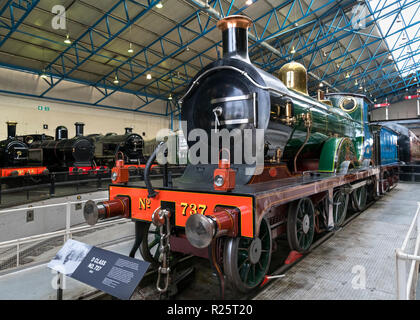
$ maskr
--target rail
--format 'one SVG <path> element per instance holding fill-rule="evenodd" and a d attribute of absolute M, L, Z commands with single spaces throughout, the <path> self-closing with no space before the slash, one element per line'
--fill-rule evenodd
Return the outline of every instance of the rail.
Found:
<path fill-rule="evenodd" d="M 401 248 L 396 249 L 396 270 L 397 292 L 397 300 L 416 300 L 416 288 L 418 281 L 420 258 L 420 203 L 419 201 L 417 210 L 403 243 Z"/>
<path fill-rule="evenodd" d="M 81 201 L 71 201 L 63 203 L 54 204 L 30 207 L 31 210 L 42 209 L 61 206 L 65 207 L 65 228 L 61 230 L 30 236 L 8 241 L 0 242 L 0 271 L 15 269 L 21 266 L 21 256 L 24 250 L 30 255 L 31 251 L 34 251 L 36 246 L 41 244 L 38 242 L 48 240 L 62 236 L 64 242 L 67 240 L 72 238 L 74 234 L 82 232 L 110 226 L 117 224 L 130 222 L 130 220 L 122 218 L 118 218 L 101 222 L 93 226 L 84 225 L 71 228 L 71 205 L 84 203 L 89 200 L 83 200 Z M 1 210 L 0 214 L 23 211 L 27 211 L 28 207 L 15 209 Z M 47 261 L 53 256 L 44 256 L 44 260 L 37 260 L 36 263 Z M 93 201 L 100 201 L 107 200 L 107 198 L 103 198 L 99 199 L 93 199 Z M 29 245 L 24 249 L 24 245 Z M 11 261 L 14 262 L 12 266 Z"/>

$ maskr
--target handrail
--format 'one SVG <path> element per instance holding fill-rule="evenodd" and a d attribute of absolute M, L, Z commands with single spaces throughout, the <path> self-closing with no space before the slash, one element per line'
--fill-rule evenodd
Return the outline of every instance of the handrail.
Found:
<path fill-rule="evenodd" d="M 40 234 L 7 241 L 0 242 L 0 249 L 16 247 L 16 250 L 13 256 L 16 256 L 16 261 L 15 268 L 20 266 L 20 253 L 22 250 L 21 245 L 56 237 L 64 236 L 64 241 L 71 239 L 72 235 L 75 233 L 83 231 L 96 229 L 120 223 L 130 222 L 131 220 L 124 218 L 118 218 L 101 222 L 93 226 L 85 225 L 71 228 L 71 205 L 87 202 L 89 200 L 82 200 L 80 201 L 70 201 L 62 203 L 41 206 L 12 209 L 0 211 L 0 213 L 11 212 L 33 209 L 38 209 L 61 206 L 65 206 L 65 225 L 64 229 L 47 233 Z M 101 198 L 99 199 L 94 199 L 94 201 L 102 201 L 108 198 Z M 9 269 L 14 267 L 10 267 Z"/>
<path fill-rule="evenodd" d="M 81 200 L 79 201 L 73 201 L 55 204 L 43 205 L 19 208 L 9 209 L 4 210 L 0 210 L 0 214 L 8 213 L 16 211 L 21 211 L 38 209 L 49 208 L 59 206 L 63 206 L 69 204 L 78 204 L 83 203 L 89 201 L 87 200 Z M 101 198 L 97 199 L 91 199 L 94 201 L 98 201 L 107 200 L 107 198 Z"/>
<path fill-rule="evenodd" d="M 418 273 L 420 262 L 420 202 L 418 202 L 418 207 L 408 231 L 404 240 L 401 248 L 396 249 L 396 270 L 397 292 L 397 298 L 400 300 L 411 300 L 415 299 L 416 291 L 416 286 L 418 279 Z M 417 232 L 415 240 L 415 244 L 413 253 L 409 253 L 405 252 L 409 241 L 414 235 L 414 230 L 418 231 Z M 409 271 L 407 277 L 407 262 L 411 261 Z"/>
<path fill-rule="evenodd" d="M 89 225 L 72 228 L 68 230 L 64 229 L 57 231 L 21 238 L 13 240 L 5 241 L 0 243 L 0 248 L 2 248 L 16 245 L 21 244 L 29 243 L 38 240 L 42 240 L 58 236 L 65 235 L 69 233 L 71 234 L 77 232 L 94 229 L 114 224 L 121 222 L 126 222 L 131 221 L 125 218 L 119 218 L 117 219 L 110 220 L 103 222 L 97 223 L 96 225 L 92 226 Z"/>

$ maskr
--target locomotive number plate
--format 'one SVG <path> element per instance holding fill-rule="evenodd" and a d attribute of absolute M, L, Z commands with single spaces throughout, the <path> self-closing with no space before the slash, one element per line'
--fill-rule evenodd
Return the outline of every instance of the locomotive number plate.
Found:
<path fill-rule="evenodd" d="M 175 211 L 175 225 L 178 227 L 184 227 L 189 216 L 193 214 L 211 214 L 216 206 L 237 207 L 240 211 L 240 228 L 241 236 L 253 238 L 254 232 L 253 203 L 253 196 L 248 196 L 212 193 L 166 190 L 154 189 L 159 192 L 155 198 L 147 198 L 148 192 L 145 187 L 110 186 L 109 196 L 111 200 L 117 195 L 130 197 L 131 207 L 131 218 L 137 220 L 146 221 L 150 222 L 154 210 L 161 206 L 161 201 L 170 202 L 174 203 Z"/>

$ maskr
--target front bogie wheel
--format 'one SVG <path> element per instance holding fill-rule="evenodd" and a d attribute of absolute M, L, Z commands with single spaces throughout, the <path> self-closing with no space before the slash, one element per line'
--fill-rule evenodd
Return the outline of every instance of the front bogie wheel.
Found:
<path fill-rule="evenodd" d="M 260 230 L 258 237 L 252 238 L 239 237 L 227 239 L 224 250 L 224 256 L 223 260 L 224 272 L 231 285 L 241 292 L 248 292 L 258 286 L 264 279 L 269 267 L 271 260 L 272 240 L 270 227 L 267 220 L 263 219 L 261 223 Z"/>
<path fill-rule="evenodd" d="M 144 260 L 153 264 L 158 264 L 159 260 L 160 250 L 161 245 L 160 244 L 160 233 L 159 228 L 154 225 L 153 223 L 149 223 L 145 228 L 143 235 L 143 237 L 140 248 L 140 252 Z"/>
<path fill-rule="evenodd" d="M 313 204 L 310 198 L 303 198 L 292 202 L 289 206 L 287 225 L 287 236 L 289 245 L 291 250 L 294 250 L 302 253 L 307 251 L 310 247 L 313 241 L 315 229 L 315 212 Z"/>

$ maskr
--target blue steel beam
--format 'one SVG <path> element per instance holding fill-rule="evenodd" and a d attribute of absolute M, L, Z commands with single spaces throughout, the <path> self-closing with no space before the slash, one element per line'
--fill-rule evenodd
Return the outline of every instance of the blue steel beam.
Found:
<path fill-rule="evenodd" d="M 221 45 L 221 42 L 219 41 L 197 55 L 191 58 L 184 63 L 178 66 L 172 71 L 166 74 L 155 80 L 148 85 L 140 89 L 139 94 L 146 93 L 153 84 L 159 87 L 160 82 L 164 79 L 170 78 L 173 74 L 180 70 L 184 71 L 186 76 L 175 83 L 171 83 L 171 88 L 169 88 L 163 93 L 165 94 L 164 99 L 166 98 L 170 92 L 175 92 L 180 89 L 185 87 L 194 75 L 188 75 L 187 64 L 193 61 L 197 61 L 202 68 L 206 65 L 202 63 L 202 56 L 206 53 L 217 49 L 217 47 Z M 265 13 L 261 16 L 255 19 L 254 18 L 254 22 L 258 22 L 265 19 L 270 15 L 274 16 L 273 12 L 277 12 L 281 9 L 290 4 L 301 2 L 298 0 L 292 0 L 284 2 Z M 321 7 L 311 12 L 310 7 L 305 11 L 306 15 L 300 18 L 299 21 L 310 18 L 313 16 L 316 11 L 321 10 Z M 156 99 L 151 99 L 137 108 L 137 111 L 145 107 Z M 284 24 L 279 26 L 283 28 L 287 28 L 294 24 L 294 22 L 292 23 Z M 261 36 L 251 34 L 251 39 L 254 38 L 257 42 L 259 38 L 262 39 Z M 329 1 L 328 4 L 336 3 L 336 1 Z M 239 11 L 243 10 L 245 8 L 241 8 Z M 256 34 L 255 31 L 257 29 L 254 29 L 254 34 Z M 263 42 L 258 43 L 261 45 Z M 270 24 L 270 21 L 266 22 Z M 215 28 L 214 26 L 212 30 Z"/>
<path fill-rule="evenodd" d="M 354 32 L 351 28 L 353 22 L 350 18 L 344 25 L 340 26 L 340 22 L 344 20 L 344 15 L 341 11 L 341 18 L 335 26 L 332 24 L 326 26 L 319 20 L 314 21 L 315 25 L 305 38 L 298 41 L 295 46 L 296 55 L 294 53 L 293 58 L 297 60 L 301 60 L 305 57 L 311 54 L 318 54 L 323 49 L 354 34 Z M 294 43 L 293 39 L 297 36 L 301 36 L 295 34 L 291 39 L 287 39 L 289 46 L 283 46 L 277 43 L 280 51 L 282 51 L 283 55 L 270 63 L 262 66 L 265 68 L 269 68 L 268 71 L 273 72 L 280 68 L 281 64 L 279 66 L 278 62 L 282 63 L 290 57 L 290 48 Z M 366 27 L 374 28 L 374 21 L 369 21 L 366 25 Z M 384 14 L 379 18 L 386 18 L 390 13 L 397 12 L 394 9 L 392 12 Z M 314 32 L 315 27 L 317 30 L 316 35 L 314 39 L 309 39 Z M 407 6 L 415 4 L 418 0 L 412 0 Z M 366 18 L 373 16 L 370 13 Z M 376 38 L 380 41 L 384 40 L 381 38 Z M 372 37 L 371 33 L 368 34 Z"/>
<path fill-rule="evenodd" d="M 5 28 L 9 31 L 0 40 L 0 48 L 19 27 L 26 18 L 32 11 L 36 7 L 40 0 L 8 0 L 6 4 L 0 9 L 0 18 L 5 12 L 9 12 L 10 21 L 10 25 L 4 22 L 0 23 L 0 28 Z M 19 18 L 17 18 L 17 13 L 21 14 Z"/>
<path fill-rule="evenodd" d="M 41 98 L 58 84 L 76 70 L 91 57 L 101 50 L 113 40 L 130 27 L 134 23 L 154 8 L 156 4 L 160 2 L 159 0 L 148 0 L 146 5 L 127 0 L 119 0 L 97 21 L 77 39 L 70 45 L 45 68 L 46 72 L 50 74 L 55 73 L 61 76 L 55 81 L 52 77 L 50 87 L 41 94 Z M 131 17 L 128 8 L 127 3 L 134 3 L 142 9 L 136 16 Z M 79 54 L 80 46 L 84 51 L 88 50 L 89 54 L 85 58 L 81 58 Z M 106 32 L 100 32 L 95 29 L 101 24 L 105 24 L 106 28 Z M 122 19 L 113 16 L 122 10 L 126 17 Z M 75 59 L 65 55 L 73 49 Z M 118 30 L 112 30 L 110 23 L 113 23 L 121 28 L 114 28 Z M 83 40 L 89 43 L 89 47 L 79 44 Z M 96 40 L 102 43 L 99 46 L 95 45 Z"/>
<path fill-rule="evenodd" d="M 370 75 L 371 79 L 368 84 L 376 87 L 373 92 L 377 91 L 379 92 L 382 88 L 382 84 L 384 79 L 388 79 L 388 80 L 392 79 L 396 77 L 405 82 L 404 78 L 405 77 L 401 78 L 401 72 L 405 73 L 409 71 L 418 70 L 418 65 L 412 65 L 408 68 L 404 68 L 399 70 L 395 70 L 395 64 L 388 59 L 389 52 L 385 52 L 376 56 L 376 60 L 377 59 L 381 58 L 382 60 L 379 66 L 374 68 L 366 69 L 362 75 Z M 398 58 L 398 63 L 405 62 L 410 59 L 414 58 L 419 55 L 418 49 L 417 52 L 402 56 L 401 54 Z M 377 74 L 384 69 L 392 66 L 394 71 L 391 74 L 387 72 L 382 77 Z M 346 84 L 345 88 L 352 87 L 348 84 Z M 420 42 L 420 39 L 417 39 L 416 42 Z M 384 63 L 389 62 L 389 65 Z M 409 83 L 408 79 L 406 83 Z"/>
<path fill-rule="evenodd" d="M 308 33 L 307 40 L 302 41 L 300 38 L 298 42 L 293 40 L 300 36 L 295 34 L 292 36 L 292 42 L 289 38 L 288 41 L 289 45 L 283 47 L 283 56 L 277 59 L 276 61 L 286 60 L 291 56 L 288 52 L 293 44 L 295 44 L 295 51 L 300 53 L 297 57 L 301 59 L 309 54 L 312 54 L 311 61 L 314 61 L 314 57 L 320 53 L 320 49 L 333 45 L 334 43 L 356 33 L 350 28 L 352 23 L 347 23 L 344 27 L 325 28 L 318 27 L 318 31 L 316 34 L 315 40 L 316 45 L 308 41 L 313 33 L 314 35 L 314 26 Z M 403 7 L 402 7 L 382 13 L 376 18 L 383 18 L 388 17 L 406 8 L 419 3 L 416 1 L 406 1 Z M 261 59 L 263 63 L 262 67 L 267 68 L 274 62 L 267 62 L 267 59 Z M 379 51 L 375 49 L 375 54 L 369 54 L 370 56 L 370 63 L 375 60 L 375 55 Z M 320 78 L 323 79 L 327 78 L 331 80 L 331 75 L 327 72 Z M 395 4 L 400 2 L 398 1 L 386 4 L 386 8 L 390 8 Z M 268 72 L 272 72 L 276 70 L 281 66 L 278 65 L 270 68 Z M 329 69 L 329 63 L 339 58 L 337 58 L 322 64 L 323 65 L 327 65 L 327 70 Z M 356 62 L 353 69 L 360 68 L 361 64 Z M 309 72 L 318 69 L 320 66 L 309 68 Z M 373 43 L 384 40 L 381 36 L 380 38 L 374 37 L 379 41 L 373 41 Z M 366 42 L 362 43 L 362 50 L 367 47 Z M 372 29 L 375 21 L 368 22 L 368 26 L 372 24 Z M 299 52 L 303 49 L 310 49 L 303 53 Z M 368 17 L 373 16 L 376 12 L 368 14 Z M 367 34 L 368 40 L 371 36 L 371 32 Z M 324 38 L 326 42 L 319 44 Z M 266 52 L 262 52 L 263 55 L 266 55 Z M 385 10 L 382 7 L 380 11 Z M 338 37 L 334 36 L 339 33 Z M 353 80 L 351 77 L 348 81 Z M 332 29 L 332 32 L 327 32 Z M 359 60 L 362 55 L 359 55 Z M 318 20 L 316 23 L 320 23 Z M 347 33 L 341 33 L 347 31 Z"/>
<path fill-rule="evenodd" d="M 215 28 L 210 26 L 211 18 L 209 17 L 204 19 L 200 15 L 200 11 L 197 10 L 168 31 L 163 35 L 155 40 L 132 56 L 126 61 L 119 65 L 115 70 L 103 76 L 97 83 L 105 87 L 110 83 L 109 77 L 115 74 L 118 76 L 124 66 L 130 65 L 133 59 L 142 57 L 146 64 L 142 71 L 137 73 L 125 74 L 123 75 L 129 79 L 120 84 L 120 88 L 123 88 L 137 79 L 143 76 L 154 68 L 158 66 L 165 61 L 178 54 L 183 52 L 186 48 L 207 34 Z M 158 93 L 165 99 L 161 88 L 162 86 L 166 87 L 165 94 L 170 91 L 167 85 L 163 81 L 158 82 L 154 81 L 156 85 Z M 199 32 L 185 26 L 185 25 L 193 20 L 194 18 L 199 26 Z M 96 102 L 99 103 L 119 90 L 113 90 Z M 187 40 L 182 35 L 186 30 L 188 35 L 192 33 L 196 36 L 191 39 Z M 161 54 L 157 55 L 149 49 L 152 47 L 161 49 Z M 209 2 L 213 7 L 217 7 L 221 0 L 213 0 Z M 168 40 L 168 36 L 175 33 L 179 38 L 176 40 Z M 151 57 L 157 58 L 157 61 L 153 64 L 149 61 Z M 139 93 L 141 95 L 147 95 L 146 91 L 141 89 Z M 171 44 L 172 52 L 164 48 Z M 233 6 L 234 0 L 230 4 L 230 10 Z M 150 88 L 149 84 L 146 88 Z M 229 15 L 230 11 L 227 12 Z"/>

